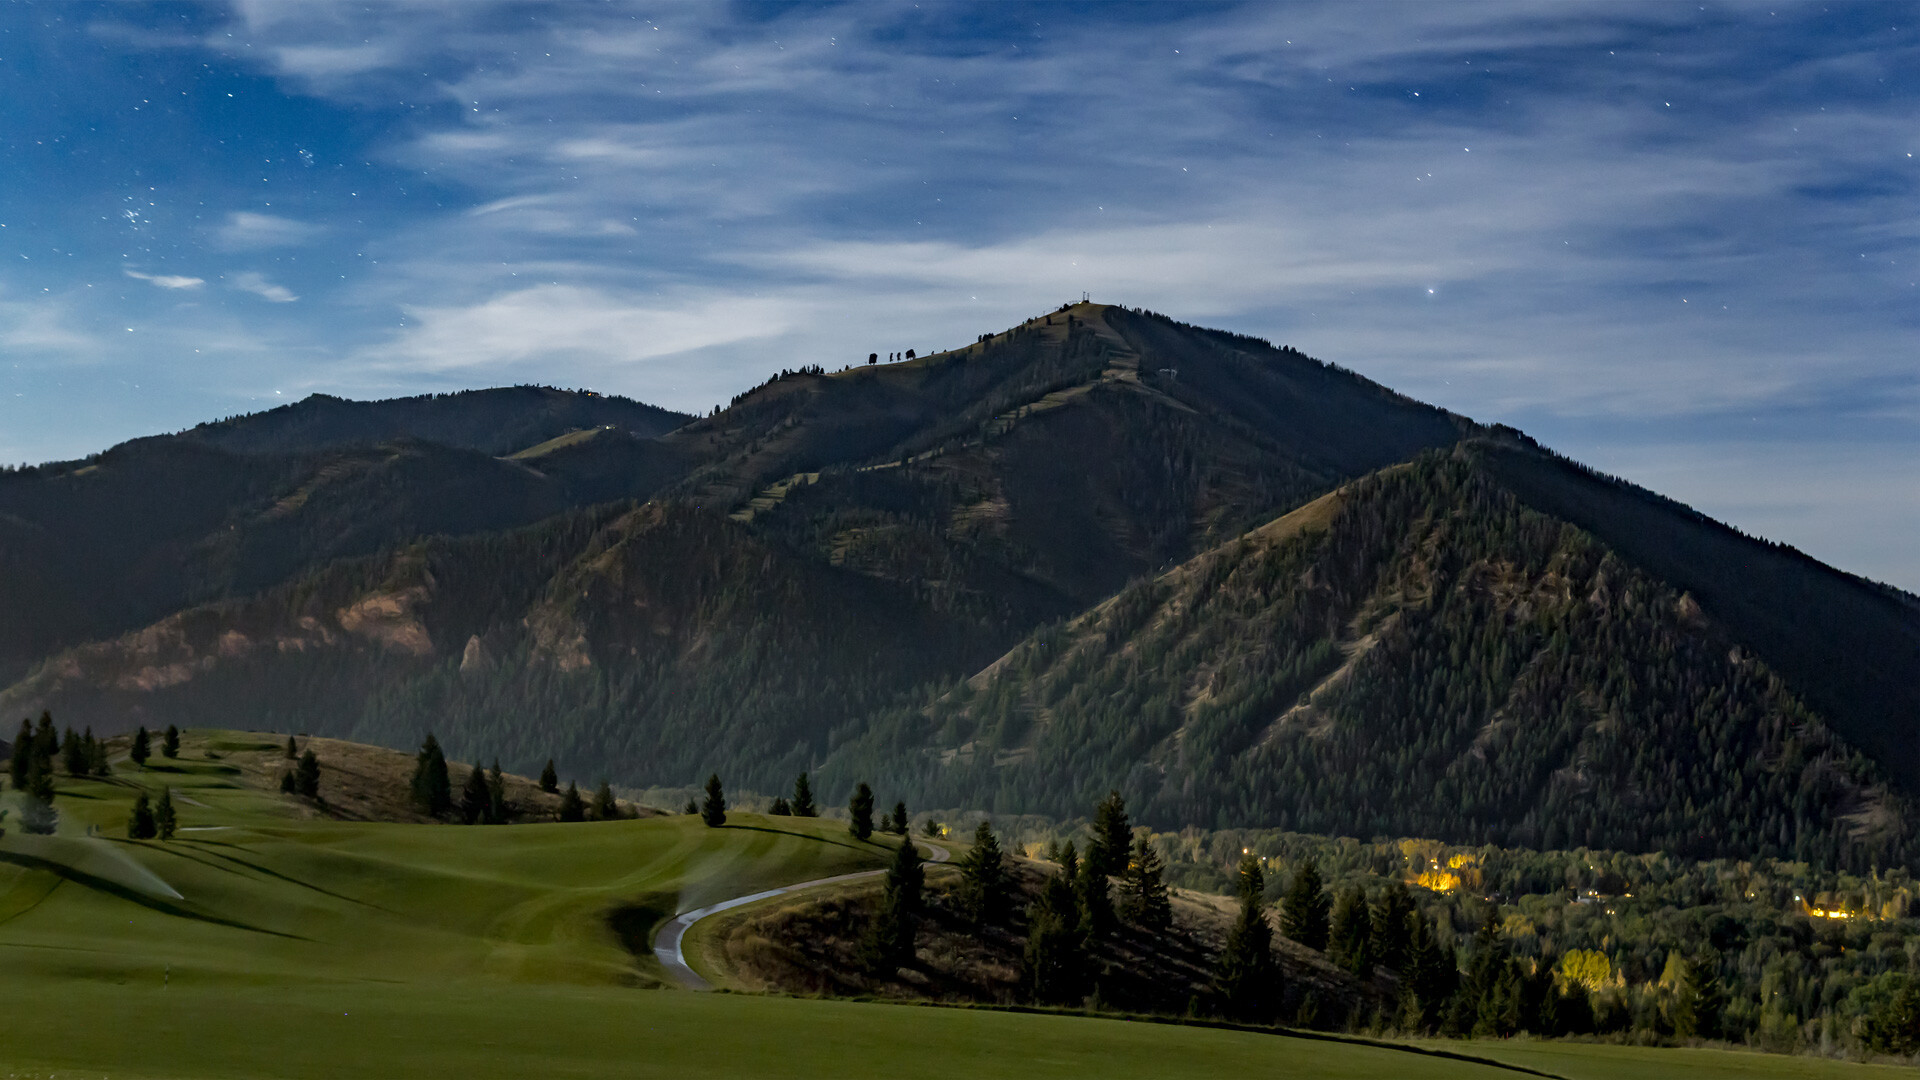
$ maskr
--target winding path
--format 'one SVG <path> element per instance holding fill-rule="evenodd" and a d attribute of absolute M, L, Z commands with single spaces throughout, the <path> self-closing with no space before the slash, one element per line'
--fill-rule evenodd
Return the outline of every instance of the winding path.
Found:
<path fill-rule="evenodd" d="M 686 960 L 682 945 L 686 932 L 699 920 L 721 912 L 774 897 L 836 883 L 883 875 L 888 870 L 878 869 L 822 878 L 758 892 L 680 913 L 664 924 L 656 935 L 654 952 L 669 974 L 685 988 L 698 991 L 711 990 L 713 986 L 690 967 Z M 923 840 L 918 843 L 930 851 L 929 864 L 946 863 L 950 858 L 950 850 Z"/>

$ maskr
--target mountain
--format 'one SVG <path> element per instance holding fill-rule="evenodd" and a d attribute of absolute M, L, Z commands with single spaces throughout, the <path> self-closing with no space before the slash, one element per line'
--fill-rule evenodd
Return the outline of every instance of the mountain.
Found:
<path fill-rule="evenodd" d="M 135 440 L 80 462 L 58 463 L 0 473 L 0 607 L 11 616 L 0 629 L 0 675 L 16 679 L 32 661 L 58 649 L 132 630 L 196 603 L 257 592 L 333 559 L 366 554 L 425 535 L 487 532 L 530 524 L 576 506 L 647 495 L 685 472 L 675 451 L 618 423 L 656 432 L 688 418 L 622 399 L 531 388 L 363 403 L 316 396 L 294 405 L 166 436 Z M 563 425 L 599 419 L 619 424 L 571 430 Z M 522 451 L 509 459 L 493 456 L 501 446 Z"/>
<path fill-rule="evenodd" d="M 740 789 L 777 790 L 808 768 L 832 791 L 866 777 L 915 803 L 1073 814 L 1116 785 L 1159 827 L 1199 824 L 1808 858 L 1850 865 L 1907 860 L 1908 799 L 1920 780 L 1920 608 L 1910 596 L 1847 575 L 1559 458 L 1509 429 L 1484 427 L 1288 349 L 1135 310 L 1080 303 L 950 351 L 895 364 L 784 370 L 717 413 L 653 434 L 615 424 L 548 432 L 604 406 L 513 392 L 534 417 L 509 444 L 431 442 L 489 429 L 459 418 L 459 394 L 411 406 L 408 441 L 320 443 L 355 436 L 327 403 L 236 433 L 132 443 L 78 468 L 0 478 L 0 595 L 33 614 L 7 630 L 17 672 L 0 705 L 114 732 L 138 722 L 273 726 L 407 747 L 429 727 L 456 753 L 646 785 L 686 785 L 717 769 Z"/>
<path fill-rule="evenodd" d="M 1093 802 L 1117 778 L 1149 820 L 1195 824 L 1262 821 L 1308 833 L 1433 836 L 1534 848 L 1612 845 L 1705 858 L 1766 856 L 1859 866 L 1906 862 L 1910 800 L 1889 786 L 1892 769 L 1865 756 L 1695 596 L 1651 575 L 1589 532 L 1531 507 L 1502 481 L 1513 445 L 1476 439 L 1376 473 L 1314 501 L 1032 638 L 925 709 L 903 711 L 843 754 L 852 771 L 915 768 L 897 750 L 911 747 L 923 795 L 935 805 L 994 790 L 997 803 L 1065 815 Z"/>
<path fill-rule="evenodd" d="M 418 441 L 502 456 L 581 430 L 609 429 L 644 438 L 665 434 L 685 424 L 691 417 L 622 397 L 536 386 L 517 386 L 373 401 L 354 401 L 320 393 L 275 409 L 203 424 L 175 435 L 136 440 L 130 446 L 160 441 L 182 441 L 243 454 L 311 452 L 358 445 Z"/>

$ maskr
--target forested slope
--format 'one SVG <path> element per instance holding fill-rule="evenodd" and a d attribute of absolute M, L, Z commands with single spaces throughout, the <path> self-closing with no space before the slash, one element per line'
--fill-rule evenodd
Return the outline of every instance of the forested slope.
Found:
<path fill-rule="evenodd" d="M 1886 771 L 1848 745 L 1692 596 L 1660 581 L 1584 531 L 1525 505 L 1486 467 L 1487 444 L 1472 443 L 1373 475 L 1156 579 L 1139 582 L 1085 616 L 1042 632 L 929 708 L 901 710 L 836 762 L 830 774 L 910 768 L 923 798 L 939 806 L 995 791 L 997 806 L 1068 814 L 1118 783 L 1152 820 L 1170 824 L 1260 821 L 1309 833 L 1422 836 L 1534 847 L 1605 846 L 1707 857 L 1762 854 L 1845 865 L 1904 860 L 1906 799 L 1888 792 Z"/>

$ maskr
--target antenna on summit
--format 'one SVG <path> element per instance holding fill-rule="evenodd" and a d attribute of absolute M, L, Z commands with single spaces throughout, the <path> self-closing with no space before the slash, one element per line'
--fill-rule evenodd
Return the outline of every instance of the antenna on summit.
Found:
<path fill-rule="evenodd" d="M 1082 302 L 1085 303 L 1090 302 L 1090 293 L 1083 291 L 1083 295 Z"/>

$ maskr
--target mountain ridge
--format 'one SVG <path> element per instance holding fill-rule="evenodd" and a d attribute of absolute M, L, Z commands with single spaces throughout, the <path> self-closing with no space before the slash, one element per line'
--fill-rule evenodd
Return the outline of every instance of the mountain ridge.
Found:
<path fill-rule="evenodd" d="M 575 427 L 477 467 L 568 494 L 554 513 L 466 531 L 403 537 L 343 558 L 310 558 L 260 590 L 186 607 L 130 633 L 44 656 L 0 694 L 0 708 L 41 709 L 100 728 L 241 719 L 406 746 L 428 725 L 450 746 L 526 768 L 550 755 L 625 783 L 685 784 L 719 767 L 734 785 L 775 791 L 803 767 L 830 785 L 887 775 L 914 801 L 1075 812 L 1089 793 L 1120 785 L 1159 823 L 1304 824 L 1284 792 L 1328 737 L 1383 721 L 1354 695 L 1405 694 L 1420 722 L 1303 773 L 1386 785 L 1371 803 L 1411 807 L 1389 831 L 1544 842 L 1549 824 L 1609 846 L 1697 845 L 1704 804 L 1733 824 L 1727 844 L 1825 859 L 1905 859 L 1905 801 L 1916 780 L 1912 693 L 1920 693 L 1920 611 L 1911 598 L 1738 533 L 1683 506 L 1570 463 L 1509 428 L 1480 425 L 1288 349 L 1133 309 L 1071 304 L 965 347 L 893 365 L 787 369 L 719 411 L 655 436 Z M 1198 595 L 1182 602 L 1246 662 L 1279 649 L 1266 679 L 1307 679 L 1262 717 L 1253 758 L 1235 735 L 1198 766 L 1178 763 L 1232 728 L 1233 671 L 1204 665 L 1149 693 L 1147 675 L 1117 675 L 1144 707 L 1214 679 L 1209 718 L 1170 745 L 1112 725 L 1062 746 L 1052 782 L 1034 772 L 1030 695 L 1060 674 L 1051 664 L 1014 659 L 1100 611 L 1139 602 L 1165 579 L 1247 543 L 1290 548 L 1304 583 L 1258 594 L 1319 616 L 1237 615 Z M 1381 492 L 1419 479 L 1422 493 L 1381 502 L 1366 535 L 1433 547 L 1355 555 L 1308 550 L 1306 536 L 1337 525 L 1356 484 Z M 1660 800 L 1700 757 L 1674 730 L 1766 765 L 1729 771 L 1746 789 L 1704 786 L 1701 805 Z M 1594 638 L 1619 663 L 1673 673 L 1673 685 L 1642 699 L 1553 635 Z M 1423 740 L 1440 749 L 1425 795 L 1392 794 L 1385 762 Z M 1633 790 L 1651 825 L 1620 809 L 1567 802 L 1583 769 Z M 1408 650 L 1438 649 L 1459 688 L 1396 689 L 1395 671 L 1440 671 Z M 1581 732 L 1617 712 L 1657 764 Z M 320 509 L 360 521 L 366 499 L 343 489 Z M 982 721 L 967 711 L 1013 676 L 1006 707 Z M 1485 703 L 1518 693 L 1532 721 L 1500 720 Z M 1704 692 L 1756 719 L 1729 728 L 1698 697 Z M 1278 772 L 1247 764 L 1294 742 L 1307 733 Z M 1180 765 L 1193 790 L 1167 792 L 1160 769 Z M 1743 791 L 1766 805 L 1735 815 Z"/>

